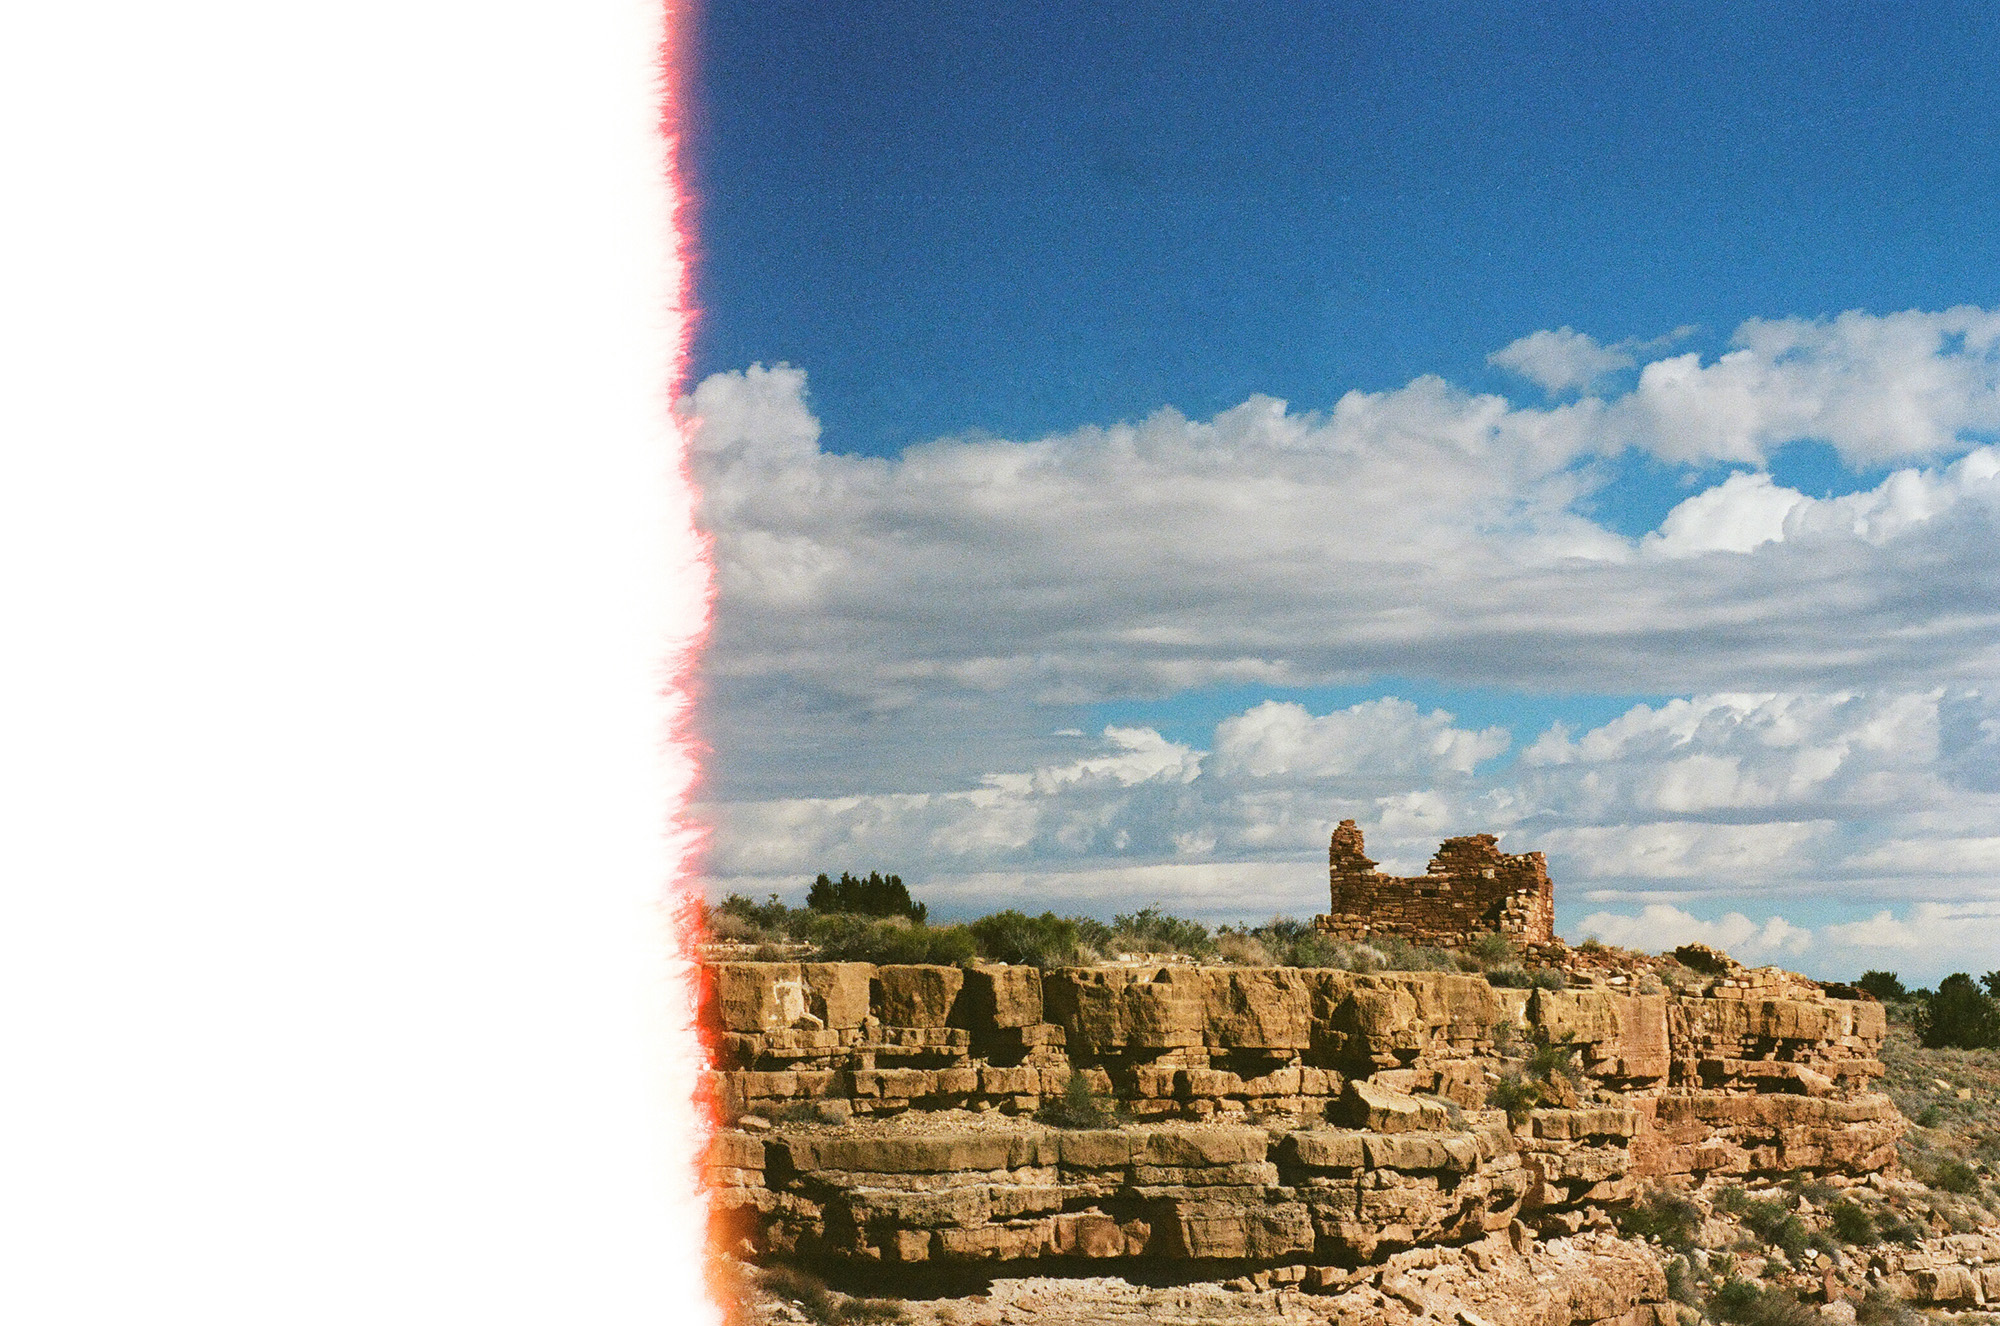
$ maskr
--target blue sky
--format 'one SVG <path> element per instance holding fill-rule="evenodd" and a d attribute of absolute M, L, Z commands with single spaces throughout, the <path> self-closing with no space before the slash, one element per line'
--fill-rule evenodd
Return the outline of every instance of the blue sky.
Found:
<path fill-rule="evenodd" d="M 1745 317 L 1994 304 L 1999 299 L 2000 85 L 1991 68 L 2000 22 L 1992 6 L 1384 5 L 718 4 L 702 14 L 700 130 L 693 143 L 702 232 L 695 375 L 782 359 L 808 368 L 829 449 L 877 453 L 971 429 L 1017 438 L 1145 414 L 1166 403 L 1202 418 L 1260 391 L 1309 409 L 1434 372 L 1472 390 L 1509 388 L 1486 354 L 1538 328 L 1570 325 L 1608 342 L 1697 328 L 1679 347 L 1713 352 Z"/>
<path fill-rule="evenodd" d="M 2000 628 L 1993 592 L 2000 254 L 2000 11 L 1861 7 L 1134 5 L 1092 15 L 1047 5 L 712 5 L 702 14 L 690 156 L 700 224 L 692 398 L 722 588 L 705 705 L 715 886 L 789 889 L 821 868 L 896 868 L 951 908 L 1063 898 L 1098 912 L 1157 900 L 1218 919 L 1309 909 L 1328 816 L 1355 815 L 1393 861 L 1417 867 L 1439 835 L 1493 828 L 1556 863 L 1565 924 L 1628 940 L 1678 930 L 1814 969 L 1946 962 L 1924 935 L 1982 929 L 2000 896 Z"/>

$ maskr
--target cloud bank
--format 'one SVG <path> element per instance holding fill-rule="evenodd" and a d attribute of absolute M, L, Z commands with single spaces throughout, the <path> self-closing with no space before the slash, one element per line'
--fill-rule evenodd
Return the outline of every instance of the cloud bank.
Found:
<path fill-rule="evenodd" d="M 1028 441 L 946 438 L 886 459 L 824 452 L 800 369 L 760 366 L 707 378 L 685 402 L 720 584 L 706 698 L 716 877 L 766 880 L 848 859 L 894 861 L 910 876 L 1014 881 L 1029 894 L 1087 874 L 1106 890 L 1205 890 L 1230 872 L 1310 859 L 1343 815 L 1415 868 L 1442 834 L 1503 827 L 1551 852 L 1567 884 L 1642 907 L 1756 896 L 1958 906 L 1991 886 L 2000 638 L 2000 314 L 1959 310 L 1748 322 L 1725 354 L 1654 359 L 1564 329 L 1519 340 L 1494 358 L 1555 392 L 1637 366 L 1630 390 L 1534 409 L 1429 378 L 1304 414 L 1263 396 L 1202 422 L 1165 409 L 1144 420 Z M 1085 705 L 1223 687 L 1246 691 L 1356 685 L 1378 675 L 1421 676 L 1443 686 L 1684 696 L 1582 732 L 1476 727 L 1392 697 L 1320 714 L 1287 700 L 1247 703 L 1196 744 L 1138 726 L 1068 737 Z M 1633 450 L 1671 465 L 1740 467 L 1683 498 L 1651 533 L 1627 538 L 1590 518 L 1591 504 Z M 1827 442 L 1853 467 L 1890 471 L 1861 491 L 1820 498 L 1778 484 L 1762 466 L 1794 441 Z M 1801 941 L 1764 920 L 1755 932 L 1774 952 Z M 1850 947 L 1878 931 L 1827 930 Z"/>

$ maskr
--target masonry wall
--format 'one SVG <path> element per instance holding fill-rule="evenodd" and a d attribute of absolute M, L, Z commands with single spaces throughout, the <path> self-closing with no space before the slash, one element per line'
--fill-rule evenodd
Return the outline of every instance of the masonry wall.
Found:
<path fill-rule="evenodd" d="M 1354 941 L 1391 934 L 1427 946 L 1454 948 L 1490 933 L 1504 934 L 1529 953 L 1556 944 L 1553 926 L 1553 888 L 1542 852 L 1513 855 L 1501 853 L 1494 835 L 1482 834 L 1445 840 L 1421 877 L 1399 877 L 1382 874 L 1364 852 L 1363 834 L 1354 821 L 1346 820 L 1333 832 L 1329 849 L 1330 912 L 1316 919 L 1319 930 Z"/>

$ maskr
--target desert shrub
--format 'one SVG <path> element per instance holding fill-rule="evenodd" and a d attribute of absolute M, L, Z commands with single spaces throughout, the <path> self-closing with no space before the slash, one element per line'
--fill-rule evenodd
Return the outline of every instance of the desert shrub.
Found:
<path fill-rule="evenodd" d="M 1580 1082 L 1582 1075 L 1577 1060 L 1580 1052 L 1569 1035 L 1557 1041 L 1538 1038 L 1524 1065 L 1524 1072 L 1531 1077 L 1551 1084 L 1558 1075 L 1574 1084 Z"/>
<path fill-rule="evenodd" d="M 1561 990 L 1566 988 L 1568 982 L 1561 971 L 1553 968 L 1541 968 L 1532 973 L 1529 982 L 1532 987 L 1550 990 Z"/>
<path fill-rule="evenodd" d="M 1879 1241 L 1874 1221 L 1869 1211 L 1858 1203 L 1844 1199 L 1829 1205 L 1827 1212 L 1833 1237 L 1843 1244 L 1868 1245 Z"/>
<path fill-rule="evenodd" d="M 968 927 L 982 957 L 996 961 L 1044 968 L 1075 965 L 1080 961 L 1079 927 L 1076 919 L 1059 917 L 1046 911 L 1036 918 L 1011 909 L 988 915 L 971 922 Z"/>
<path fill-rule="evenodd" d="M 1301 968 L 1353 969 L 1356 961 L 1352 950 L 1318 932 L 1310 930 L 1290 941 L 1281 951 L 1285 965 Z"/>
<path fill-rule="evenodd" d="M 1733 1215 L 1740 1214 L 1746 1209 L 1750 1202 L 1747 1192 L 1739 1185 L 1731 1184 L 1720 1189 L 1713 1198 L 1713 1204 L 1717 1210 Z"/>
<path fill-rule="evenodd" d="M 1115 916 L 1112 923 L 1110 941 L 1112 947 L 1138 953 L 1170 954 L 1177 953 L 1199 958 L 1214 955 L 1215 942 L 1208 927 L 1200 922 L 1167 914 L 1156 907 L 1146 907 L 1135 913 Z"/>
<path fill-rule="evenodd" d="M 1372 938 L 1370 946 L 1381 955 L 1382 969 L 1393 971 L 1457 971 L 1458 965 L 1453 955 L 1448 951 L 1412 944 L 1397 936 L 1383 935 Z"/>
<path fill-rule="evenodd" d="M 1222 962 L 1242 966 L 1265 967 L 1275 965 L 1272 953 L 1253 932 L 1224 929 L 1215 938 L 1217 956 Z"/>
<path fill-rule="evenodd" d="M 1919 1326 L 1923 1319 L 1890 1290 L 1878 1285 L 1869 1288 L 1862 1299 L 1855 1306 L 1858 1326 Z"/>
<path fill-rule="evenodd" d="M 1311 923 L 1281 915 L 1249 932 L 1270 954 L 1274 963 L 1290 967 L 1352 969 L 1357 965 L 1353 950 L 1318 931 Z"/>
<path fill-rule="evenodd" d="M 1745 1280 L 1731 1279 L 1724 1282 L 1709 1299 L 1707 1313 L 1716 1320 L 1747 1326 L 1817 1326 L 1817 1314 L 1784 1290 L 1766 1288 Z"/>
<path fill-rule="evenodd" d="M 1046 1099 L 1034 1117 L 1040 1122 L 1061 1128 L 1076 1129 L 1105 1127 L 1112 1122 L 1112 1112 L 1106 1099 L 1093 1089 L 1087 1077 L 1082 1072 L 1073 1072 L 1060 1095 Z"/>
<path fill-rule="evenodd" d="M 1892 1211 L 1883 1211 L 1876 1216 L 1876 1229 L 1882 1240 L 1907 1246 L 1915 1246 L 1923 1240 L 1926 1231 L 1919 1225 Z"/>
<path fill-rule="evenodd" d="M 1946 1115 L 1939 1103 L 1933 1101 L 1926 1104 L 1913 1120 L 1919 1127 L 1936 1128 L 1945 1123 Z"/>
<path fill-rule="evenodd" d="M 763 939 L 792 935 L 796 925 L 793 910 L 781 901 L 777 894 L 769 895 L 767 902 L 758 905 L 745 895 L 732 893 L 726 896 L 715 912 L 714 919 L 730 918 L 756 932 L 752 938 Z"/>
<path fill-rule="evenodd" d="M 1977 1193 L 1979 1186 L 1979 1175 L 1975 1168 L 1962 1160 L 1951 1157 L 1939 1161 L 1935 1166 L 1928 1180 L 1929 1186 L 1948 1192 L 1963 1194 Z"/>
<path fill-rule="evenodd" d="M 764 1291 L 793 1302 L 809 1320 L 823 1326 L 867 1326 L 872 1323 L 889 1323 L 905 1320 L 905 1311 L 900 1304 L 887 1300 L 853 1298 L 833 1292 L 818 1278 L 799 1268 L 785 1265 L 774 1265 L 763 1270 L 760 1276 Z"/>
<path fill-rule="evenodd" d="M 977 946 L 971 931 L 963 925 L 933 927 L 845 914 L 815 915 L 804 937 L 817 948 L 823 961 L 864 961 L 877 964 L 919 964 L 958 965 L 972 961 L 977 955 Z"/>
<path fill-rule="evenodd" d="M 1907 999 L 1910 995 L 1896 973 L 1878 970 L 1871 970 L 1864 973 L 1855 983 L 1858 988 L 1885 1002 Z"/>
<path fill-rule="evenodd" d="M 1922 1044 L 1929 1048 L 1953 1047 L 1973 1049 L 2000 1046 L 2000 1012 L 1993 999 L 1983 992 L 1967 973 L 1955 973 L 1943 979 L 1935 993 L 1921 1003 L 1916 1016 L 1916 1028 Z"/>
<path fill-rule="evenodd" d="M 1528 1079 L 1517 1073 L 1503 1074 L 1488 1092 L 1487 1106 L 1505 1111 L 1510 1123 L 1517 1126 L 1527 1121 L 1531 1113 L 1546 1098 L 1545 1084 Z"/>
<path fill-rule="evenodd" d="M 1613 1217 L 1622 1237 L 1643 1239 L 1657 1237 L 1664 1246 L 1684 1252 L 1692 1248 L 1703 1219 L 1700 1209 L 1684 1195 L 1656 1188 Z"/>
<path fill-rule="evenodd" d="M 1511 964 L 1517 959 L 1513 945 L 1503 934 L 1487 933 L 1481 935 L 1463 947 L 1461 952 L 1475 961 L 1480 969 Z"/>
<path fill-rule="evenodd" d="M 707 912 L 703 931 L 712 940 L 752 943 L 767 942 L 772 938 L 771 933 L 740 914 L 716 908 Z"/>
<path fill-rule="evenodd" d="M 774 1265 L 764 1269 L 761 1275 L 762 1286 L 769 1293 L 794 1302 L 810 1320 L 830 1326 L 840 1320 L 839 1305 L 832 1291 L 818 1278 L 801 1269 L 784 1265 Z"/>
<path fill-rule="evenodd" d="M 1489 985 L 1504 988 L 1532 988 L 1533 979 L 1530 973 L 1518 967 L 1499 967 L 1487 969 L 1483 974 Z"/>
<path fill-rule="evenodd" d="M 1665 1274 L 1668 1295 L 1671 1300 L 1697 1307 L 1701 1306 L 1701 1298 L 1698 1285 L 1688 1259 L 1683 1256 L 1676 1256 L 1667 1263 Z"/>
<path fill-rule="evenodd" d="M 1797 1261 L 1811 1244 L 1811 1234 L 1784 1201 L 1776 1199 L 1750 1199 L 1746 1197 L 1736 1212 L 1743 1224 L 1767 1244 L 1779 1248 L 1792 1260 Z"/>

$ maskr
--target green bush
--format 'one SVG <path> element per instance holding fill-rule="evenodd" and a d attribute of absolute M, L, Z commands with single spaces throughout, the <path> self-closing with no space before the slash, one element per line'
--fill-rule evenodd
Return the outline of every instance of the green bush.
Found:
<path fill-rule="evenodd" d="M 1979 1175 L 1974 1167 L 1962 1160 L 1955 1158 L 1946 1158 L 1937 1164 L 1929 1180 L 1929 1186 L 1948 1192 L 1960 1194 L 1969 1194 L 1977 1192 L 1979 1187 Z"/>
<path fill-rule="evenodd" d="M 846 914 L 812 915 L 812 922 L 803 937 L 817 948 L 822 961 L 858 961 L 878 964 L 917 964 L 960 965 L 975 960 L 978 949 L 971 930 L 962 925 L 932 927 Z"/>
<path fill-rule="evenodd" d="M 1475 962 L 1481 970 L 1515 963 L 1517 957 L 1514 947 L 1504 935 L 1497 933 L 1487 933 L 1464 945 L 1461 951 Z"/>
<path fill-rule="evenodd" d="M 2000 1012 L 1993 999 L 1983 992 L 1967 973 L 1955 973 L 1943 979 L 1935 993 L 1921 1003 L 1916 1016 L 1916 1028 L 1922 1044 L 1929 1048 L 1986 1048 L 2000 1045 Z"/>
<path fill-rule="evenodd" d="M 1573 1037 L 1566 1036 L 1559 1041 L 1538 1038 L 1524 1065 L 1524 1072 L 1530 1077 L 1552 1084 L 1557 1075 L 1567 1079 L 1573 1084 L 1580 1084 L 1582 1075 L 1578 1062 L 1579 1049 L 1573 1044 Z"/>
<path fill-rule="evenodd" d="M 1676 1256 L 1666 1265 L 1665 1276 L 1668 1295 L 1671 1300 L 1697 1307 L 1702 1306 L 1699 1288 L 1688 1259 L 1683 1256 Z"/>
<path fill-rule="evenodd" d="M 760 938 L 790 935 L 793 925 L 793 911 L 782 902 L 777 894 L 770 894 L 767 903 L 757 904 L 745 895 L 733 893 L 726 896 L 716 910 L 720 915 L 738 920 L 755 930 Z"/>
<path fill-rule="evenodd" d="M 1663 1246 L 1682 1252 L 1691 1251 L 1703 1219 L 1700 1209 L 1686 1196 L 1656 1188 L 1622 1211 L 1615 1214 L 1614 1219 L 1622 1237 L 1641 1239 L 1657 1237 Z"/>
<path fill-rule="evenodd" d="M 1533 984 L 1533 975 L 1518 967 L 1500 967 L 1487 969 L 1483 974 L 1489 985 L 1504 988 L 1531 988 Z"/>
<path fill-rule="evenodd" d="M 1448 951 L 1411 944 L 1398 936 L 1384 935 L 1371 938 L 1368 945 L 1382 955 L 1382 969 L 1392 971 L 1457 971 L 1458 965 L 1454 956 Z"/>
<path fill-rule="evenodd" d="M 1853 1245 L 1869 1245 L 1878 1241 L 1874 1220 L 1867 1209 L 1854 1201 L 1843 1199 L 1829 1206 L 1828 1213 L 1832 1235 L 1840 1242 Z"/>
<path fill-rule="evenodd" d="M 1502 1076 L 1488 1092 L 1487 1106 L 1505 1111 L 1510 1123 L 1516 1126 L 1526 1122 L 1532 1111 L 1542 1103 L 1546 1094 L 1544 1085 L 1511 1072 Z"/>
<path fill-rule="evenodd" d="M 1871 969 L 1862 975 L 1855 983 L 1857 987 L 1884 1002 L 1906 1000 L 1910 996 L 1896 973 Z"/>
<path fill-rule="evenodd" d="M 1858 1326 L 1919 1326 L 1923 1319 L 1891 1291 L 1878 1285 L 1869 1287 L 1861 1301 L 1855 1305 Z"/>
<path fill-rule="evenodd" d="M 1034 1117 L 1040 1122 L 1065 1129 L 1106 1128 L 1112 1121 L 1112 1112 L 1104 1098 L 1094 1090 L 1083 1072 L 1072 1072 L 1061 1095 L 1046 1099 Z"/>
<path fill-rule="evenodd" d="M 1146 907 L 1135 913 L 1115 916 L 1112 923 L 1111 945 L 1129 952 L 1159 954 L 1183 954 L 1197 958 L 1212 956 L 1215 950 L 1215 942 L 1208 927 L 1200 922 L 1167 914 L 1156 907 Z"/>
<path fill-rule="evenodd" d="M 978 947 L 979 955 L 989 960 L 1044 968 L 1077 965 L 1081 959 L 1078 923 L 1075 919 L 1058 917 L 1052 911 L 1033 917 L 1011 909 L 988 915 L 970 923 L 968 928 Z"/>
<path fill-rule="evenodd" d="M 1736 1213 L 1746 1227 L 1766 1243 L 1782 1250 L 1791 1260 L 1798 1261 L 1811 1243 L 1810 1232 L 1782 1199 L 1749 1199 L 1745 1197 Z"/>
<path fill-rule="evenodd" d="M 1724 1282 L 1709 1299 L 1707 1313 L 1716 1320 L 1747 1326 L 1817 1326 L 1817 1314 L 1784 1290 L 1767 1289 L 1749 1281 L 1731 1279 Z"/>

